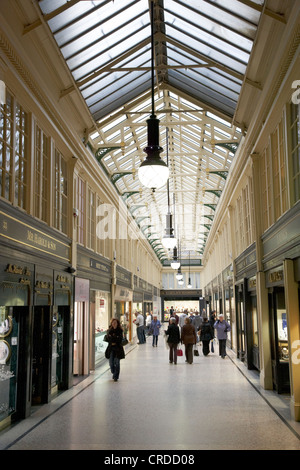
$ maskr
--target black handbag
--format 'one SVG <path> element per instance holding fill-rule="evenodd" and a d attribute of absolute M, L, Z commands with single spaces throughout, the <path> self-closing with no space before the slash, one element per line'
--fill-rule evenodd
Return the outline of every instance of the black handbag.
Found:
<path fill-rule="evenodd" d="M 122 340 L 121 344 L 123 345 L 121 346 L 124 346 L 128 344 L 128 341 L 126 337 L 123 337 Z"/>

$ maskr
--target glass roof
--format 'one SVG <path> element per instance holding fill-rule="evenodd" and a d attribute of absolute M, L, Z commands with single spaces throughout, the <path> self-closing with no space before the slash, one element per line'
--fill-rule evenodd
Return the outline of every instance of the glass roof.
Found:
<path fill-rule="evenodd" d="M 181 238 L 184 257 L 192 256 L 200 259 L 218 200 L 225 184 L 228 171 L 241 136 L 240 132 L 232 124 L 261 15 L 264 0 L 188 0 L 154 0 L 154 13 L 155 110 L 160 122 L 160 145 L 164 148 L 163 159 L 168 159 L 171 174 L 169 182 L 170 192 L 175 201 L 176 222 Z M 91 130 L 90 143 L 100 163 L 107 171 L 120 194 L 132 193 L 124 202 L 131 210 L 138 205 L 144 206 L 133 211 L 136 218 L 147 209 L 151 217 L 151 230 L 161 238 L 167 211 L 166 187 L 153 193 L 141 189 L 135 171 L 146 156 L 143 150 L 147 144 L 147 129 L 146 120 L 151 112 L 151 35 L 150 2 L 146 0 L 39 0 L 39 6 L 61 52 L 95 122 L 95 128 Z M 168 253 L 163 252 L 160 259 L 168 258 Z M 125 173 L 120 178 L 115 174 Z M 72 93 L 72 87 L 65 92 Z"/>

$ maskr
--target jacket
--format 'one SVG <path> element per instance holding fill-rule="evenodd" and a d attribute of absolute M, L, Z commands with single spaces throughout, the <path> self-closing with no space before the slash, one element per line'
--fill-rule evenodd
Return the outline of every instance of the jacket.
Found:
<path fill-rule="evenodd" d="M 208 322 L 204 322 L 201 327 L 200 340 L 203 341 L 210 341 L 214 336 L 214 331 L 212 327 Z"/>
<path fill-rule="evenodd" d="M 150 334 L 157 336 L 159 335 L 159 330 L 161 326 L 161 324 L 159 320 L 156 321 L 152 320 L 150 327 Z"/>
<path fill-rule="evenodd" d="M 168 336 L 167 342 L 169 343 L 178 344 L 180 341 L 180 336 L 179 327 L 175 324 L 174 323 L 169 325 L 167 330 L 166 333 Z"/>
<path fill-rule="evenodd" d="M 194 326 L 191 324 L 186 324 L 182 327 L 181 334 L 181 340 L 183 344 L 196 344 L 197 339 L 196 334 L 196 332 Z"/>
<path fill-rule="evenodd" d="M 217 331 L 217 336 L 218 340 L 227 339 L 227 332 L 231 330 L 229 323 L 224 320 L 221 322 L 218 320 L 217 320 L 214 325 L 214 327 Z"/>
<path fill-rule="evenodd" d="M 108 342 L 109 343 L 105 352 L 105 356 L 108 360 L 112 351 L 113 351 L 118 359 L 122 359 L 125 358 L 125 354 L 124 349 L 122 345 L 123 331 L 121 328 L 117 327 L 116 329 L 112 328 L 108 329 L 106 337 Z"/>

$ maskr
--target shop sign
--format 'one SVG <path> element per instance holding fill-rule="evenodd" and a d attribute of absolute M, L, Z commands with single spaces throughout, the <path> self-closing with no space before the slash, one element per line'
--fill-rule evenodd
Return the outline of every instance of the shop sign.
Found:
<path fill-rule="evenodd" d="M 117 286 L 119 285 L 115 286 L 115 301 L 132 301 L 133 299 L 133 292 L 130 290 L 121 286 Z"/>
<path fill-rule="evenodd" d="M 39 230 L 28 224 L 18 220 L 11 216 L 0 211 L 0 236 L 4 237 L 7 242 L 12 241 L 30 249 L 51 255 L 61 260 L 69 262 L 70 260 L 70 246 L 66 243 L 64 243 L 53 237 Z"/>
<path fill-rule="evenodd" d="M 89 280 L 87 279 L 75 278 L 75 302 L 88 302 L 89 300 Z"/>
<path fill-rule="evenodd" d="M 98 270 L 108 275 L 109 277 L 111 274 L 111 266 L 104 263 L 91 258 L 90 261 L 90 267 Z"/>
<path fill-rule="evenodd" d="M 270 272 L 268 274 L 268 279 L 269 283 L 277 283 L 281 281 L 283 281 L 283 272 L 281 269 L 280 271 L 276 271 Z"/>

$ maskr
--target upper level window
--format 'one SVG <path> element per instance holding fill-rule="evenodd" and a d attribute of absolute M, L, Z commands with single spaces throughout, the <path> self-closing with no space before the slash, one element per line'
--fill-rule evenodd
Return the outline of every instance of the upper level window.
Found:
<path fill-rule="evenodd" d="M 300 105 L 291 104 L 290 109 L 291 110 L 290 115 L 291 139 L 291 150 L 292 176 L 291 174 L 292 182 L 292 202 L 295 203 L 300 199 Z"/>
<path fill-rule="evenodd" d="M 54 196 L 54 204 L 53 208 L 54 214 L 54 227 L 67 235 L 68 194 L 67 164 L 66 162 L 60 153 L 56 149 L 55 154 L 55 172 L 54 179 L 55 177 L 54 185 L 55 189 Z"/>
<path fill-rule="evenodd" d="M 14 160 L 15 164 L 15 203 L 20 207 L 25 209 L 26 203 L 27 181 L 27 140 L 28 136 L 27 132 L 28 124 L 27 114 L 18 103 L 16 103 L 15 112 L 15 119 L 16 123 L 15 134 L 15 156 Z"/>
<path fill-rule="evenodd" d="M 24 209 L 26 208 L 26 199 L 27 177 L 26 169 L 27 161 L 27 114 L 11 95 L 7 91 L 6 96 L 6 104 L 0 107 L 0 196 L 6 199 Z"/>
<path fill-rule="evenodd" d="M 35 191 L 34 198 L 35 202 L 34 209 L 34 215 L 38 218 L 46 222 L 48 221 L 47 205 L 47 201 L 49 201 L 48 181 L 49 177 L 49 167 L 50 145 L 50 140 L 40 128 L 36 124 L 35 131 L 35 179 L 34 177 L 35 185 Z"/>

